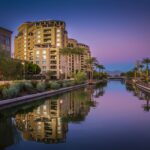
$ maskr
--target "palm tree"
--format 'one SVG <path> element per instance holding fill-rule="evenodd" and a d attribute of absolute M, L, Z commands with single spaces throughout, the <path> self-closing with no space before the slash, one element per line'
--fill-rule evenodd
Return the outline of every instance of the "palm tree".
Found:
<path fill-rule="evenodd" d="M 93 75 L 93 68 L 95 64 L 97 64 L 98 61 L 97 60 L 95 57 L 90 57 L 92 58 L 88 58 L 86 61 L 86 65 L 87 63 L 86 67 L 88 76 L 88 80 L 89 78 L 90 82 L 93 82 L 91 80 L 93 79 L 92 75 L 93 77 L 92 73 Z"/>
<path fill-rule="evenodd" d="M 66 48 L 60 49 L 60 54 L 65 55 L 81 55 L 85 53 L 85 49 L 84 48 L 76 47 L 72 48 L 68 47 L 64 47 Z"/>
<path fill-rule="evenodd" d="M 140 64 L 139 67 L 140 73 L 140 77 L 142 77 L 142 70 L 144 66 L 145 65 Z"/>
<path fill-rule="evenodd" d="M 133 67 L 134 76 L 135 80 L 137 78 L 137 74 L 138 68 L 136 66 L 134 69 Z"/>
<path fill-rule="evenodd" d="M 105 69 L 106 68 L 102 65 L 98 63 L 95 63 L 96 68 L 99 70 L 99 78 L 100 80 L 100 75 L 102 69 L 102 73 L 104 68 Z"/>
<path fill-rule="evenodd" d="M 150 59 L 148 58 L 144 58 L 146 59 L 143 59 L 142 63 L 146 65 L 146 81 L 148 81 L 149 77 L 149 69 Z"/>

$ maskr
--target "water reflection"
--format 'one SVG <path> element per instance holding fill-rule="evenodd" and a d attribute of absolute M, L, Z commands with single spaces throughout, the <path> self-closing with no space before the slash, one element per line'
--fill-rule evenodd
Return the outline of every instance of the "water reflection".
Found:
<path fill-rule="evenodd" d="M 92 98 L 102 96 L 104 93 L 104 87 L 107 84 L 101 85 L 96 87 L 90 86 L 84 89 L 81 89 L 64 94 L 60 96 L 49 98 L 51 99 L 44 100 L 20 107 L 12 108 L 14 109 L 5 110 L 1 113 L 0 130 L 0 148 L 2 148 L 10 145 L 15 144 L 22 140 L 33 141 L 45 143 L 61 143 L 66 142 L 66 135 L 68 131 L 68 122 L 79 123 L 84 121 L 89 112 L 91 107 L 96 107 L 97 102 Z M 3 137 L 4 133 L 7 136 Z"/>
<path fill-rule="evenodd" d="M 135 96 L 140 100 L 146 101 L 145 102 L 144 106 L 143 104 L 142 106 L 143 110 L 147 112 L 149 112 L 150 110 L 150 93 L 145 92 L 140 89 L 137 87 L 133 85 L 134 86 L 128 85 L 126 85 L 126 89 L 131 92 L 132 92 L 134 96 Z"/>

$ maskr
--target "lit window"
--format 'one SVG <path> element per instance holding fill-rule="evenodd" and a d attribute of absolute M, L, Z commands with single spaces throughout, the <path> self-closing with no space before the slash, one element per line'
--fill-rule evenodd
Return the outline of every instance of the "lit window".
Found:
<path fill-rule="evenodd" d="M 38 35 L 37 38 L 40 38 L 42 36 Z"/>
<path fill-rule="evenodd" d="M 23 46 L 26 47 L 26 45 Z"/>
<path fill-rule="evenodd" d="M 60 42 L 60 40 L 61 39 L 57 38 L 57 42 Z"/>
<path fill-rule="evenodd" d="M 60 34 L 57 34 L 57 37 L 60 37 Z"/>
<path fill-rule="evenodd" d="M 40 40 L 36 41 L 39 43 L 42 41 Z"/>
<path fill-rule="evenodd" d="M 43 59 L 46 60 L 46 55 L 43 55 Z"/>
<path fill-rule="evenodd" d="M 45 111 L 47 107 L 46 106 L 45 104 L 43 107 L 43 108 Z"/>
<path fill-rule="evenodd" d="M 60 32 L 62 30 L 58 29 L 57 28 L 57 32 Z"/>
<path fill-rule="evenodd" d="M 39 55 L 38 56 L 37 54 L 36 59 L 39 59 Z"/>
<path fill-rule="evenodd" d="M 57 46 L 60 46 L 60 43 L 57 43 Z"/>
<path fill-rule="evenodd" d="M 39 54 L 39 51 L 36 51 L 36 54 Z"/>
<path fill-rule="evenodd" d="M 37 34 L 40 34 L 42 32 L 38 31 Z"/>
<path fill-rule="evenodd" d="M 43 54 L 46 54 L 46 50 L 43 50 Z"/>

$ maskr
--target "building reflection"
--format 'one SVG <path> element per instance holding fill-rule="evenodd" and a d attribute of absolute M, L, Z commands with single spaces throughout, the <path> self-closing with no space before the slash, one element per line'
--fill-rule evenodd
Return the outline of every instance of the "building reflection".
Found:
<path fill-rule="evenodd" d="M 150 93 L 145 92 L 141 90 L 135 86 L 130 86 L 126 85 L 126 89 L 131 92 L 133 92 L 133 95 L 137 97 L 138 97 L 139 100 L 141 100 L 145 101 L 145 104 L 142 105 L 142 107 L 144 110 L 145 111 L 149 112 L 150 110 Z"/>
<path fill-rule="evenodd" d="M 20 143 L 18 142 L 22 139 L 21 138 L 17 129 L 16 128 L 14 118 L 10 117 L 6 118 L 0 115 L 0 150 L 2 150 L 6 148 L 4 147 L 11 146 L 9 145 Z"/>
<path fill-rule="evenodd" d="M 93 99 L 92 95 L 93 91 L 91 87 L 86 89 L 82 89 L 68 93 L 65 94 L 57 98 L 52 98 L 48 100 L 47 100 L 41 105 L 35 108 L 31 111 L 29 112 L 25 112 L 17 113 L 15 117 L 17 127 L 21 132 L 24 139 L 34 141 L 48 143 L 56 143 L 65 142 L 66 140 L 66 134 L 68 130 L 68 123 L 70 122 L 74 122 L 79 123 L 84 120 L 90 110 L 90 106 L 95 106 L 95 102 Z"/>

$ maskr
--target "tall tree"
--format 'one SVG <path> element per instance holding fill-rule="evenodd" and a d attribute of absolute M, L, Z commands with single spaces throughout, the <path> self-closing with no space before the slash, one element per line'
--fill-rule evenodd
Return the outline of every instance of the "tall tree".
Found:
<path fill-rule="evenodd" d="M 146 81 L 150 80 L 149 79 L 149 69 L 150 59 L 148 58 L 144 58 L 146 59 L 143 59 L 142 63 L 146 65 Z"/>

